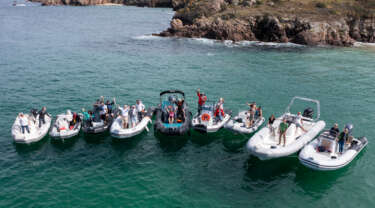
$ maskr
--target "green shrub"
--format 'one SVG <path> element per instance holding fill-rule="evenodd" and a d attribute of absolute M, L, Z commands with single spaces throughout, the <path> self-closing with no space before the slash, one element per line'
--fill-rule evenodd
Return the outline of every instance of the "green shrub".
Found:
<path fill-rule="evenodd" d="M 327 8 L 327 5 L 323 2 L 317 2 L 315 6 L 318 8 Z"/>

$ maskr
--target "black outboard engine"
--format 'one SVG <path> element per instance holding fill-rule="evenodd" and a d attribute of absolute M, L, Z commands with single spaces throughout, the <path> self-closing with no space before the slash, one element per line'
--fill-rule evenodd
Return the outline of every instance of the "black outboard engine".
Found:
<path fill-rule="evenodd" d="M 314 112 L 314 110 L 310 107 L 309 107 L 305 109 L 303 113 L 303 117 L 311 118 L 312 119 Z"/>
<path fill-rule="evenodd" d="M 345 127 L 346 128 L 347 128 L 350 136 L 352 134 L 352 130 L 354 127 L 354 125 L 349 123 L 350 124 L 346 124 Z"/>

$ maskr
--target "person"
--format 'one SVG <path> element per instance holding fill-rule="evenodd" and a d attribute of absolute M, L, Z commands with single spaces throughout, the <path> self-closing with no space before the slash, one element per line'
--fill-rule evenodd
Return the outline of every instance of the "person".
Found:
<path fill-rule="evenodd" d="M 342 154 L 344 147 L 344 146 L 346 142 L 349 138 L 349 130 L 346 128 L 344 128 L 343 132 L 341 132 L 337 139 L 339 146 L 339 153 Z"/>
<path fill-rule="evenodd" d="M 286 142 L 286 132 L 289 126 L 287 122 L 287 119 L 285 118 L 284 117 L 282 123 L 280 123 L 279 128 L 279 141 L 278 145 L 282 144 L 281 143 L 281 140 L 283 136 L 283 146 L 285 146 Z"/>
<path fill-rule="evenodd" d="M 273 113 L 269 118 L 268 121 L 267 125 L 270 130 L 270 132 L 273 134 L 271 135 L 275 135 L 275 130 L 273 126 L 274 120 L 275 122 L 275 117 Z"/>
<path fill-rule="evenodd" d="M 93 111 L 90 111 L 86 112 L 84 108 L 82 108 L 83 118 L 84 122 L 90 126 L 92 126 L 92 123 L 94 116 L 92 112 Z"/>
<path fill-rule="evenodd" d="M 42 124 L 43 124 L 47 123 L 45 121 L 45 117 L 46 113 L 48 117 L 48 115 L 46 107 L 42 107 L 41 111 L 38 112 L 39 118 L 39 128 L 41 128 Z"/>
<path fill-rule="evenodd" d="M 70 121 L 69 126 L 70 130 L 72 130 L 75 126 L 75 125 L 81 121 L 81 119 L 76 112 L 73 112 L 72 120 Z"/>
<path fill-rule="evenodd" d="M 170 124 L 174 123 L 174 119 L 175 115 L 174 109 L 170 104 L 170 107 L 169 105 L 167 109 L 168 115 L 168 120 L 169 124 Z"/>
<path fill-rule="evenodd" d="M 256 110 L 255 117 L 257 119 L 263 117 L 262 113 L 262 109 L 260 105 Z"/>
<path fill-rule="evenodd" d="M 206 97 L 205 93 L 201 93 L 199 88 L 198 90 L 197 88 L 197 95 L 199 99 L 198 100 L 198 116 L 202 115 L 201 114 L 202 108 L 206 101 L 207 101 L 207 97 Z"/>
<path fill-rule="evenodd" d="M 128 128 L 129 116 L 129 107 L 126 105 L 124 105 L 123 108 L 119 107 L 121 119 L 122 121 L 122 128 Z"/>
<path fill-rule="evenodd" d="M 246 104 L 250 107 L 249 112 L 249 116 L 247 118 L 248 128 L 252 126 L 253 125 L 255 121 L 256 107 L 256 103 L 254 102 L 250 104 L 248 103 Z"/>
<path fill-rule="evenodd" d="M 296 126 L 296 134 L 298 130 L 298 128 L 301 128 L 304 132 L 308 132 L 303 128 L 302 124 L 303 126 L 303 122 L 301 112 L 298 112 L 296 117 L 295 118 L 294 122 Z"/>
<path fill-rule="evenodd" d="M 36 121 L 36 118 L 38 114 L 38 110 L 36 109 L 31 109 L 30 112 L 29 120 L 31 120 L 35 125 Z"/>
<path fill-rule="evenodd" d="M 222 98 L 220 98 L 218 103 L 217 103 L 214 115 L 217 120 L 218 121 L 222 121 L 224 116 L 225 116 L 224 109 L 223 104 L 224 106 L 224 99 Z"/>
<path fill-rule="evenodd" d="M 104 104 L 105 103 L 101 101 L 100 106 L 100 117 L 103 121 L 107 121 L 106 120 L 108 114 L 108 110 L 107 106 Z"/>
<path fill-rule="evenodd" d="M 184 99 L 180 98 L 179 98 L 176 104 L 177 106 L 177 119 L 181 120 L 183 122 L 185 119 L 185 114 L 184 103 Z"/>
<path fill-rule="evenodd" d="M 107 99 L 105 106 L 106 104 L 107 109 L 108 113 L 107 111 L 108 114 L 112 114 L 113 106 L 115 103 L 115 99 L 114 97 L 112 102 L 111 102 L 108 100 Z"/>
<path fill-rule="evenodd" d="M 142 102 L 141 100 L 136 100 L 136 107 L 138 114 L 138 118 L 139 122 L 142 120 L 145 113 L 145 106 Z"/>
<path fill-rule="evenodd" d="M 137 119 L 138 121 L 137 116 L 137 111 L 135 105 L 132 105 L 132 106 L 129 112 L 129 115 L 131 123 L 131 128 L 135 127 L 137 124 Z"/>
<path fill-rule="evenodd" d="M 25 128 L 27 132 L 30 133 L 29 126 L 29 121 L 23 113 L 20 113 L 19 115 L 19 119 L 21 127 L 22 134 L 26 133 L 25 132 Z"/>
<path fill-rule="evenodd" d="M 334 137 L 336 138 L 339 134 L 340 132 L 338 126 L 338 125 L 336 122 L 333 127 L 329 130 L 329 134 Z"/>

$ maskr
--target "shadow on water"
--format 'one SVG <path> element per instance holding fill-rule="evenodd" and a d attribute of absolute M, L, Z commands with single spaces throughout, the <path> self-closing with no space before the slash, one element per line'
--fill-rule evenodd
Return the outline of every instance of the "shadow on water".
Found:
<path fill-rule="evenodd" d="M 110 135 L 108 131 L 104 131 L 106 132 L 95 134 L 88 134 L 84 133 L 83 136 L 84 140 L 88 143 L 93 144 L 100 144 L 104 142 L 104 141 L 110 137 Z"/>
<path fill-rule="evenodd" d="M 190 136 L 186 135 L 182 136 L 174 136 L 164 135 L 160 133 L 156 132 L 155 131 L 154 135 L 157 139 L 159 141 L 159 145 L 164 152 L 176 152 L 182 148 L 187 142 L 188 141 Z"/>
<path fill-rule="evenodd" d="M 263 161 L 256 157 L 252 156 L 245 162 L 246 174 L 246 178 L 254 181 L 271 182 L 278 179 L 283 177 L 292 172 L 295 172 L 296 168 L 299 164 L 298 163 L 298 159 L 295 154 L 291 156 L 282 158 Z"/>
<path fill-rule="evenodd" d="M 206 133 L 198 132 L 194 130 L 192 130 L 190 141 L 191 139 L 192 143 L 196 144 L 200 146 L 204 146 L 209 144 L 211 143 L 218 138 L 218 133 Z"/>
<path fill-rule="evenodd" d="M 37 151 L 40 151 L 44 146 L 45 148 L 45 143 L 46 143 L 49 137 L 47 136 L 46 135 L 43 139 L 37 142 L 29 144 L 22 144 L 13 142 L 14 145 L 17 153 L 22 156 L 29 155 L 27 154 L 33 152 Z"/>
<path fill-rule="evenodd" d="M 65 139 L 50 139 L 50 143 L 56 148 L 62 150 L 67 150 L 73 148 L 76 143 L 79 139 L 80 138 L 80 134 L 77 135 L 71 138 Z"/>
<path fill-rule="evenodd" d="M 112 138 L 112 140 L 111 145 L 114 150 L 122 154 L 122 153 L 136 147 L 139 142 L 146 136 L 148 132 L 146 131 L 144 131 L 140 134 L 130 138 L 122 139 Z"/>
<path fill-rule="evenodd" d="M 232 132 L 231 132 L 228 130 L 231 134 L 228 133 L 222 141 L 223 146 L 224 146 L 226 151 L 231 152 L 238 153 L 236 152 L 241 152 L 249 139 L 250 137 L 251 139 L 252 133 L 251 135 L 247 134 L 243 134 Z"/>

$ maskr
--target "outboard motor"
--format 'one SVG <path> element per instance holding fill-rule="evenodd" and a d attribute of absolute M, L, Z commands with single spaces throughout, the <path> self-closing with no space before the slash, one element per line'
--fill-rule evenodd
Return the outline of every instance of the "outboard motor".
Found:
<path fill-rule="evenodd" d="M 349 132 L 349 135 L 353 134 L 352 133 L 352 129 L 354 128 L 353 124 L 349 124 L 351 123 L 347 124 L 346 123 L 345 128 L 347 128 Z"/>
<path fill-rule="evenodd" d="M 314 110 L 310 107 L 309 107 L 305 109 L 303 113 L 303 117 L 311 118 L 312 119 L 314 112 Z"/>

